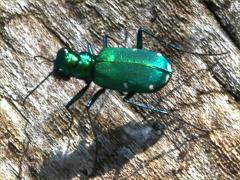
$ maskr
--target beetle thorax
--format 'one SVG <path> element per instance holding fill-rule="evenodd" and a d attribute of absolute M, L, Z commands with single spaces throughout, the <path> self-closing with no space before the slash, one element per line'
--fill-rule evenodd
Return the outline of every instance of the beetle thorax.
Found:
<path fill-rule="evenodd" d="M 65 48 L 63 48 L 58 51 L 56 59 L 54 65 L 54 74 L 55 74 L 59 77 L 67 78 L 74 77 L 80 79 L 88 79 L 91 77 L 93 70 L 93 59 L 92 55 L 87 52 L 85 52 L 77 53 Z"/>

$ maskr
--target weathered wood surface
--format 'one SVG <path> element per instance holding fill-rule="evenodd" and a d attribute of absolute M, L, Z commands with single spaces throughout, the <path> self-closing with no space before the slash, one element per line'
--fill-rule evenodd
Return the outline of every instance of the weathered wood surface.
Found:
<path fill-rule="evenodd" d="M 124 179 L 240 179 L 240 103 L 240 4 L 238 0 L 207 0 L 203 1 L 173 0 L 168 1 L 160 0 L 153 1 L 147 0 L 126 1 L 114 0 L 110 1 L 38 0 L 0 0 L 0 7 L 0 146 L 1 150 L 0 159 L 0 179 L 73 179 L 102 178 L 111 179 L 115 178 Z M 86 41 L 94 43 L 96 51 L 101 50 L 101 33 L 104 29 L 114 40 L 110 41 L 111 46 L 116 46 L 120 43 L 128 47 L 136 46 L 136 31 L 141 26 L 147 28 L 170 41 L 174 42 L 192 51 L 203 52 L 222 52 L 227 51 L 231 53 L 220 56 L 196 56 L 184 53 L 179 53 L 161 46 L 155 41 L 146 37 L 144 43 L 146 48 L 165 53 L 168 58 L 172 60 L 175 71 L 172 81 L 160 92 L 153 94 L 136 95 L 137 100 L 150 103 L 155 106 L 167 108 L 172 112 L 168 115 L 162 115 L 152 112 L 136 109 L 124 103 L 120 95 L 110 90 L 97 101 L 89 114 L 85 110 L 84 103 L 99 87 L 92 85 L 85 97 L 69 109 L 72 115 L 64 109 L 64 104 L 84 86 L 83 82 L 72 79 L 68 82 L 58 81 L 51 78 L 40 87 L 26 102 L 24 108 L 22 101 L 29 91 L 51 71 L 52 64 L 42 59 L 32 59 L 36 55 L 43 55 L 52 59 L 60 47 L 67 46 L 81 52 L 86 46 Z M 68 129 L 72 117 L 73 125 Z M 94 155 L 97 146 L 97 159 Z M 93 134 L 93 126 L 96 134 L 96 138 Z"/>

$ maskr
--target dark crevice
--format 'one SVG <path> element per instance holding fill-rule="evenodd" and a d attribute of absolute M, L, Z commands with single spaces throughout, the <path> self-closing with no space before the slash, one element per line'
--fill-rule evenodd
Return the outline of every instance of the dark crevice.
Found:
<path fill-rule="evenodd" d="M 219 9 L 222 7 L 217 6 L 215 2 L 210 0 L 203 0 L 203 2 L 209 10 L 213 15 L 215 19 L 219 24 L 223 30 L 228 36 L 229 38 L 238 49 L 240 49 L 240 43 L 238 38 L 236 38 L 236 33 L 238 32 L 235 32 L 235 27 L 230 22 L 226 21 L 226 24 L 224 24 L 222 19 L 221 18 L 217 13 L 217 12 L 221 10 Z M 225 5 L 228 6 L 229 6 L 229 4 Z"/>
<path fill-rule="evenodd" d="M 49 32 L 51 34 L 58 38 L 58 39 L 61 43 L 62 44 L 69 49 L 71 49 L 70 46 L 70 44 L 64 41 L 60 35 L 45 23 L 44 20 L 43 20 L 40 18 L 36 16 L 34 17 L 39 20 Z"/>
<path fill-rule="evenodd" d="M 213 78 L 228 92 L 231 96 L 233 96 L 234 99 L 238 102 L 240 102 L 240 90 L 237 86 L 236 88 L 234 87 L 228 87 L 228 83 L 227 85 L 224 81 L 221 80 L 221 76 L 220 78 L 217 74 L 213 74 Z"/>
<path fill-rule="evenodd" d="M 218 13 L 220 11 L 221 7 L 216 4 L 217 3 L 211 0 L 203 0 L 203 2 L 208 9 L 212 14 L 214 18 L 219 24 L 222 29 L 226 34 L 226 35 L 235 46 L 236 47 L 239 49 L 240 49 L 240 43 L 238 38 L 236 38 L 236 32 L 234 32 L 235 27 L 229 22 L 227 21 L 225 25 L 222 20 Z M 240 101 L 240 90 L 238 86 L 231 87 L 229 82 L 221 80 L 221 77 L 216 73 L 214 73 L 213 76 L 214 79 L 237 101 Z M 225 6 L 225 8 L 228 8 L 230 5 L 228 2 Z"/>
<path fill-rule="evenodd" d="M 2 39 L 7 46 L 11 49 L 12 49 L 12 51 L 16 53 L 17 52 L 18 52 L 11 43 L 11 39 L 10 41 L 7 37 L 7 40 L 6 38 L 0 31 L 0 36 L 2 36 Z"/>

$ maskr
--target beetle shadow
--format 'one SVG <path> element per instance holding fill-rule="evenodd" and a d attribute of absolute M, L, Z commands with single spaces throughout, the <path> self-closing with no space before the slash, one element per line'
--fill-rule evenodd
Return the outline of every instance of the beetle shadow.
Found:
<path fill-rule="evenodd" d="M 43 163 L 38 176 L 45 179 L 55 179 L 61 177 L 61 179 L 71 179 L 75 177 L 80 177 L 84 179 L 95 177 L 102 175 L 113 170 L 117 178 L 123 166 L 138 154 L 143 152 L 158 142 L 165 133 L 168 122 L 150 121 L 139 123 L 133 121 L 115 129 L 112 129 L 106 132 L 102 130 L 97 130 L 101 132 L 96 134 L 95 141 L 90 144 L 84 140 L 79 142 L 74 151 L 70 152 L 65 152 L 60 150 L 52 152 L 49 156 Z M 169 139 L 173 144 L 175 148 L 165 152 L 161 153 L 150 159 L 143 165 L 136 170 L 135 173 L 145 166 L 149 165 L 153 161 L 162 157 L 175 150 L 180 150 L 182 146 L 190 142 L 207 135 L 209 131 L 200 129 L 196 126 L 189 124 L 183 120 L 179 120 L 179 118 L 173 117 L 175 123 L 184 123 L 189 126 L 200 132 L 197 136 L 192 136 L 193 132 L 189 132 L 185 133 L 190 137 L 184 142 L 178 142 L 177 138 Z M 188 76 L 184 81 L 184 82 L 194 77 L 199 73 L 213 68 L 218 62 L 209 68 L 200 70 Z M 183 84 L 180 84 L 167 94 L 168 97 L 172 93 L 180 88 Z M 92 120 L 90 116 L 89 117 L 95 127 L 100 125 L 95 123 L 94 122 L 97 114 Z M 176 130 L 168 130 L 174 133 Z M 179 125 L 180 130 L 182 125 Z"/>
<path fill-rule="evenodd" d="M 178 163 L 175 170 L 174 168 L 171 173 L 175 175 L 185 170 L 180 168 L 182 168 L 181 163 L 183 164 L 189 160 L 187 160 L 188 156 L 188 152 L 192 151 L 192 147 L 196 143 L 200 141 L 206 142 L 206 138 L 209 138 L 210 130 L 203 129 L 190 123 L 179 117 L 171 116 L 173 117 L 167 120 L 162 118 L 162 124 L 163 122 L 165 128 L 164 131 L 164 136 L 167 140 L 173 147 L 165 149 L 149 159 L 135 169 L 135 171 L 130 174 L 126 177 L 120 179 L 127 179 L 133 176 L 138 173 L 143 169 L 146 168 L 151 165 L 151 162 L 156 162 L 154 161 L 159 160 L 172 153 L 178 155 L 177 159 Z M 187 166 L 186 169 L 188 168 Z"/>
<path fill-rule="evenodd" d="M 132 121 L 124 125 L 108 131 L 105 131 L 101 128 L 99 123 L 91 124 L 97 127 L 98 132 L 93 142 L 90 143 L 85 140 L 80 141 L 77 146 L 75 146 L 73 151 L 65 150 L 56 150 L 50 153 L 48 157 L 43 163 L 38 174 L 41 179 L 61 179 L 70 179 L 78 177 L 78 178 L 85 179 L 103 176 L 109 172 L 114 179 L 118 179 L 124 165 L 126 164 L 138 154 L 142 153 L 162 139 L 163 137 L 168 139 L 168 140 L 173 146 L 164 150 L 159 148 L 159 153 L 145 161 L 138 163 L 138 167 L 126 177 L 121 177 L 121 179 L 126 179 L 131 177 L 138 173 L 142 169 L 150 165 L 152 161 L 158 160 L 177 150 L 181 155 L 189 151 L 189 144 L 201 138 L 205 138 L 209 133 L 209 131 L 205 131 L 186 122 L 180 118 L 167 119 L 163 118 L 162 121 L 156 120 L 151 120 L 140 122 Z M 184 141 L 180 141 L 178 133 L 183 131 L 186 136 Z M 95 115 L 91 122 L 99 115 Z"/>
<path fill-rule="evenodd" d="M 132 121 L 128 123 L 115 129 L 112 129 L 106 132 L 98 130 L 98 133 L 94 143 L 88 144 L 87 141 L 83 140 L 78 144 L 74 151 L 70 152 L 66 152 L 59 150 L 54 152 L 50 154 L 48 159 L 44 160 L 39 173 L 39 177 L 45 179 L 56 179 L 60 177 L 63 179 L 71 179 L 75 177 L 80 177 L 83 179 L 92 178 L 101 175 L 103 175 L 108 172 L 114 170 L 116 176 L 117 176 L 124 164 L 125 164 L 139 153 L 143 152 L 156 143 L 163 136 L 165 128 L 163 124 L 155 121 L 142 123 Z"/>

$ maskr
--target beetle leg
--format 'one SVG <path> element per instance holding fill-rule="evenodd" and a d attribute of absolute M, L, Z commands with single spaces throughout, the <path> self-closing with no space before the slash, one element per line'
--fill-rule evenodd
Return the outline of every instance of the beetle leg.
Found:
<path fill-rule="evenodd" d="M 123 99 L 124 101 L 132 105 L 139 107 L 139 108 L 148 109 L 152 111 L 153 111 L 164 114 L 169 114 L 167 113 L 169 112 L 164 109 L 156 108 L 150 105 L 138 102 L 131 100 L 129 99 L 135 94 L 133 93 L 128 93 Z"/>
<path fill-rule="evenodd" d="M 92 108 L 91 107 L 94 103 L 99 97 L 99 96 L 105 92 L 105 90 L 106 89 L 102 88 L 96 92 L 87 102 L 86 107 L 88 109 Z"/>
<path fill-rule="evenodd" d="M 105 33 L 102 38 L 103 48 L 107 48 L 108 46 L 108 37 Z"/>
<path fill-rule="evenodd" d="M 140 27 L 138 30 L 137 35 L 137 47 L 138 49 L 142 49 L 143 47 L 143 39 L 142 34 L 144 33 L 150 36 L 155 39 L 160 43 L 167 47 L 177 51 L 180 52 L 196 55 L 202 55 L 206 56 L 205 55 L 209 56 L 222 55 L 229 53 L 229 51 L 223 52 L 209 53 L 205 53 L 193 52 L 182 48 L 176 44 L 167 42 L 165 39 L 157 37 L 154 33 L 151 32 Z"/>
<path fill-rule="evenodd" d="M 107 48 L 108 46 L 108 39 L 112 40 L 117 43 L 118 47 L 119 45 L 125 48 L 126 46 L 126 44 L 128 33 L 126 33 L 125 40 L 122 42 L 120 42 L 114 38 L 106 34 L 105 33 L 103 30 L 102 35 L 103 33 L 102 38 L 103 48 Z"/>
<path fill-rule="evenodd" d="M 143 43 L 142 32 L 143 32 L 142 28 L 139 28 L 137 34 L 137 49 L 142 49 L 143 47 Z"/>
<path fill-rule="evenodd" d="M 92 49 L 92 44 L 88 42 L 87 43 L 87 49 L 88 53 L 91 53 L 89 54 L 94 55 L 93 48 Z"/>
<path fill-rule="evenodd" d="M 137 47 L 138 49 L 142 49 L 143 47 L 143 33 L 144 33 L 154 38 L 160 42 L 162 44 L 173 49 L 178 50 L 179 50 L 179 47 L 177 45 L 173 44 L 171 44 L 167 42 L 163 39 L 162 38 L 158 38 L 155 34 L 146 30 L 141 27 L 138 29 L 137 36 Z"/>
<path fill-rule="evenodd" d="M 85 87 L 80 90 L 69 102 L 65 105 L 66 109 L 67 109 L 78 100 L 81 98 L 89 87 L 90 85 L 90 83 L 88 83 Z"/>

